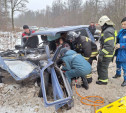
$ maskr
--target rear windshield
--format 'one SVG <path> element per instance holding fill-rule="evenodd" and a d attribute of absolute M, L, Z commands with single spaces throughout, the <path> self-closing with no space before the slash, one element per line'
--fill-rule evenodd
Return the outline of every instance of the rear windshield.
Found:
<path fill-rule="evenodd" d="M 83 30 L 79 30 L 75 32 L 78 33 L 80 32 L 81 34 L 81 36 L 85 36 L 88 37 L 88 35 L 86 29 L 81 29 Z"/>

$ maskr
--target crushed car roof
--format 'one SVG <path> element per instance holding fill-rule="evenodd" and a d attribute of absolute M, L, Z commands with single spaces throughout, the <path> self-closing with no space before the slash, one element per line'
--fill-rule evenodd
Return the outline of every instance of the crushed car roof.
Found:
<path fill-rule="evenodd" d="M 51 28 L 47 30 L 42 31 L 33 33 L 29 36 L 32 37 L 30 36 L 43 35 L 48 37 L 48 41 L 50 41 L 55 40 L 59 38 L 61 33 L 63 33 L 71 31 L 77 31 L 81 30 L 85 28 L 88 28 L 90 26 L 86 25 L 80 25 L 76 26 L 66 26 L 55 28 Z"/>
<path fill-rule="evenodd" d="M 55 28 L 52 28 L 44 31 L 33 33 L 32 36 L 39 35 L 43 35 L 52 36 L 56 36 L 56 34 L 60 33 L 64 33 L 65 32 L 77 30 L 82 29 L 88 27 L 87 25 L 80 25 L 78 26 L 67 26 Z"/>

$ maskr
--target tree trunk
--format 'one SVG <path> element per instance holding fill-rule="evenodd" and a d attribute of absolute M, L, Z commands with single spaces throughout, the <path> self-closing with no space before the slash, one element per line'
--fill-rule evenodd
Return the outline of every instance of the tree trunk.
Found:
<path fill-rule="evenodd" d="M 5 6 L 5 11 L 7 15 L 7 0 L 4 0 Z"/>
<path fill-rule="evenodd" d="M 14 13 L 13 8 L 11 12 L 12 25 L 12 30 L 16 29 L 14 27 Z"/>
<path fill-rule="evenodd" d="M 124 17 L 126 14 L 126 0 L 124 0 Z"/>

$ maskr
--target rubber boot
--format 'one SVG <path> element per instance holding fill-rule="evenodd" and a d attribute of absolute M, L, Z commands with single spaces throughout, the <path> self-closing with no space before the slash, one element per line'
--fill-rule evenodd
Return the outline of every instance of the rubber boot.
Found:
<path fill-rule="evenodd" d="M 107 85 L 107 82 L 97 81 L 96 80 L 96 84 L 101 85 Z"/>
<path fill-rule="evenodd" d="M 87 91 L 89 88 L 88 82 L 86 77 L 81 77 L 82 81 L 82 87 L 86 89 Z"/>
<path fill-rule="evenodd" d="M 0 76 L 0 83 L 2 83 L 2 80 L 3 76 Z"/>
<path fill-rule="evenodd" d="M 91 78 L 87 78 L 88 84 L 92 83 L 92 79 L 93 81 L 92 76 Z"/>
<path fill-rule="evenodd" d="M 122 81 L 124 82 L 121 84 L 122 87 L 126 86 L 126 81 Z"/>
<path fill-rule="evenodd" d="M 113 78 L 117 78 L 121 77 L 121 75 L 117 75 L 117 73 L 114 77 L 113 75 Z"/>

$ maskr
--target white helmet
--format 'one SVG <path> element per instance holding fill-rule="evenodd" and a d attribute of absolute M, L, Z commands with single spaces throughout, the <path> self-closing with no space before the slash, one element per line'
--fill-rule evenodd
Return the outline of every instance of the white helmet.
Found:
<path fill-rule="evenodd" d="M 106 23 L 108 25 L 116 25 L 109 19 L 111 18 L 107 18 L 109 17 L 105 15 L 101 17 L 98 22 L 99 25 L 102 26 Z"/>

